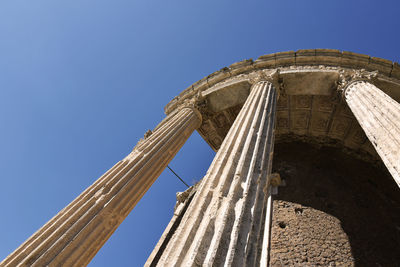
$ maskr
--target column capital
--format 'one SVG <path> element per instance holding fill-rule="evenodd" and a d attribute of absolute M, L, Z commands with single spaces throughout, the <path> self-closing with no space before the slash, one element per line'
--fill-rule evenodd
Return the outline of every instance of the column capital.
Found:
<path fill-rule="evenodd" d="M 337 89 L 342 95 L 342 97 L 346 97 L 346 92 L 350 85 L 357 82 L 367 82 L 371 83 L 377 78 L 378 72 L 379 71 L 372 71 L 374 72 L 366 71 L 365 69 L 362 69 L 358 70 L 341 70 L 339 76 L 339 78 L 337 82 L 338 86 Z"/>
<path fill-rule="evenodd" d="M 199 128 L 201 126 L 202 122 L 202 116 L 200 111 L 199 110 L 199 105 L 198 101 L 195 100 L 197 99 L 186 99 L 181 102 L 180 102 L 178 106 L 169 113 L 166 118 L 162 121 L 152 130 L 149 129 L 144 135 L 144 137 L 139 140 L 136 145 L 133 149 L 132 151 L 142 151 L 146 145 L 146 140 L 150 138 L 155 131 L 156 131 L 172 118 L 178 114 L 178 113 L 184 109 L 188 109 L 191 110 L 198 119 L 198 122 L 195 129 Z"/>
<path fill-rule="evenodd" d="M 279 69 L 275 69 L 273 70 L 263 70 L 259 71 L 249 74 L 249 82 L 253 85 L 257 84 L 259 82 L 270 82 L 275 85 L 278 84 L 280 71 Z M 275 86 L 274 86 L 275 88 L 277 87 Z"/>
<path fill-rule="evenodd" d="M 191 109 L 199 119 L 199 128 L 202 123 L 202 116 L 200 111 L 203 106 L 205 105 L 204 101 L 201 101 L 199 96 L 197 96 L 190 99 L 186 99 L 179 103 L 176 109 L 177 112 L 183 109 Z"/>
<path fill-rule="evenodd" d="M 165 110 L 166 116 L 170 116 L 178 112 L 183 109 L 187 108 L 192 110 L 199 119 L 200 123 L 199 123 L 198 127 L 200 127 L 202 123 L 202 117 L 201 112 L 202 108 L 206 106 L 204 99 L 201 95 L 200 91 L 197 91 L 193 96 L 192 94 L 191 98 L 178 99 L 178 101 L 174 104 L 172 108 L 169 108 Z"/>
<path fill-rule="evenodd" d="M 280 69 L 276 69 L 272 70 L 263 70 L 255 72 L 251 74 L 249 74 L 249 81 L 252 85 L 253 86 L 259 83 L 268 82 L 270 82 L 274 87 L 277 91 L 279 97 L 280 94 L 284 94 L 284 85 L 281 78 L 280 77 Z"/>

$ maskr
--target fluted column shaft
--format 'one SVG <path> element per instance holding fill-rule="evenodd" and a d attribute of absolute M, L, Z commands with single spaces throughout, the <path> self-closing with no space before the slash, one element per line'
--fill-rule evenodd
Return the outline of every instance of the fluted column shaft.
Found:
<path fill-rule="evenodd" d="M 366 135 L 374 147 L 396 182 L 400 187 L 400 104 L 398 103 L 374 85 L 366 81 L 356 81 L 349 84 L 345 90 L 345 100 L 363 129 Z"/>
<path fill-rule="evenodd" d="M 248 98 L 226 137 L 180 223 L 158 259 L 149 258 L 145 266 L 252 266 L 259 262 L 261 247 L 263 240 L 263 223 L 266 201 L 266 197 L 263 190 L 268 182 L 268 177 L 270 173 L 274 141 L 275 114 L 277 93 L 270 82 L 259 82 L 253 86 Z"/>
<path fill-rule="evenodd" d="M 5 266 L 83 266 L 89 263 L 97 252 L 125 218 L 165 168 L 195 129 L 200 126 L 201 122 L 200 114 L 192 108 L 185 107 L 170 115 L 159 124 L 151 135 L 140 141 L 131 153 L 125 158 L 119 162 L 89 187 L 71 203 L 61 211 L 4 260 L 0 265 Z"/>

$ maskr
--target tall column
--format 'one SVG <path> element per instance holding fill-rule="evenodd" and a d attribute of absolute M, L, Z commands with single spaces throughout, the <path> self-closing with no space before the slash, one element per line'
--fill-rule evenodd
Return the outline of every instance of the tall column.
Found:
<path fill-rule="evenodd" d="M 398 185 L 400 186 L 400 104 L 398 103 L 374 85 L 366 81 L 353 81 L 347 85 L 344 92 L 346 102 L 350 108 L 363 129 L 367 136 Z"/>
<path fill-rule="evenodd" d="M 159 246 L 164 250 L 152 253 L 145 266 L 251 266 L 260 261 L 261 249 L 263 241 L 263 225 L 265 216 L 266 196 L 264 192 L 271 169 L 274 138 L 275 116 L 277 92 L 270 82 L 258 82 L 253 86 L 249 96 L 224 141 L 177 228 L 166 246 Z M 153 257 L 156 253 L 160 257 Z"/>
<path fill-rule="evenodd" d="M 184 107 L 169 116 L 160 123 L 152 133 L 148 132 L 144 140 L 140 141 L 129 155 L 115 165 L 47 223 L 4 260 L 0 265 L 7 266 L 83 266 L 89 263 L 97 252 L 112 234 L 158 177 L 195 129 L 201 125 L 201 117 L 198 111 L 188 107 Z"/>

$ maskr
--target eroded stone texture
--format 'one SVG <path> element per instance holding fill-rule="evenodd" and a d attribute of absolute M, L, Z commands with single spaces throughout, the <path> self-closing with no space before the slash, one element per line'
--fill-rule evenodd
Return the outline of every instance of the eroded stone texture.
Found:
<path fill-rule="evenodd" d="M 192 200 L 179 225 L 175 230 L 167 245 L 161 251 L 153 252 L 145 266 L 251 266 L 258 263 L 263 242 L 262 234 L 264 230 L 262 224 L 264 216 L 265 196 L 263 190 L 267 183 L 267 178 L 271 168 L 274 134 L 276 99 L 277 93 L 270 82 L 259 82 L 253 86 L 249 96 L 235 121 L 202 182 Z M 160 249 L 163 245 L 158 244 L 156 249 Z M 161 255 L 158 259 L 155 255 Z M 164 238 L 159 242 L 164 242 Z"/>
<path fill-rule="evenodd" d="M 400 262 L 400 233 L 398 227 L 400 223 L 400 197 L 399 190 L 388 172 L 384 169 L 378 169 L 365 162 L 353 158 L 343 153 L 337 148 L 320 147 L 298 142 L 275 144 L 273 171 L 279 172 L 286 185 L 279 187 L 279 193 L 274 197 L 273 206 L 273 216 L 271 236 L 270 266 L 394 266 Z"/>
<path fill-rule="evenodd" d="M 398 103 L 374 85 L 366 81 L 357 81 L 349 84 L 345 90 L 345 98 L 351 110 L 364 130 L 366 135 L 371 142 L 396 182 L 400 187 L 400 104 Z"/>
<path fill-rule="evenodd" d="M 169 116 L 153 131 L 147 131 L 145 139 L 140 141 L 134 149 L 126 158 L 119 162 L 67 206 L 4 260 L 0 265 L 6 266 L 84 266 L 89 262 L 158 177 L 195 129 L 200 125 L 201 119 L 194 109 L 188 107 L 184 107 Z"/>

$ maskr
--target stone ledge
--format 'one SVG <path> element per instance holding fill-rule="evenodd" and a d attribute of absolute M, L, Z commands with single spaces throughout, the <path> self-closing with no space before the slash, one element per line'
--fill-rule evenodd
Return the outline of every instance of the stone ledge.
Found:
<path fill-rule="evenodd" d="M 340 52 L 339 50 L 331 49 L 304 49 L 296 51 L 279 52 L 272 54 L 262 55 L 254 61 L 251 59 L 244 60 L 232 64 L 228 67 L 223 68 L 194 83 L 169 102 L 164 109 L 166 113 L 176 106 L 180 99 L 186 99 L 191 91 L 203 91 L 218 83 L 237 75 L 248 73 L 256 70 L 269 69 L 294 66 L 313 66 L 317 65 L 332 66 L 359 69 L 378 70 L 381 75 L 398 80 L 400 85 L 400 64 L 388 60 L 347 51 Z"/>

